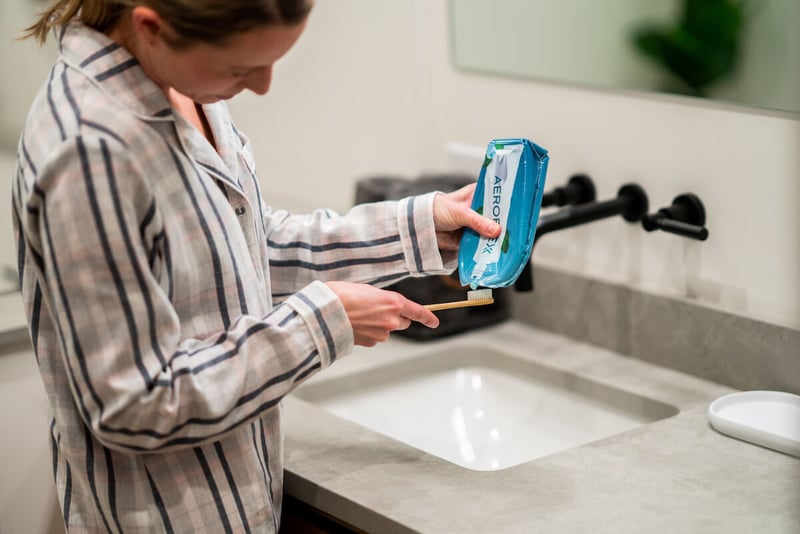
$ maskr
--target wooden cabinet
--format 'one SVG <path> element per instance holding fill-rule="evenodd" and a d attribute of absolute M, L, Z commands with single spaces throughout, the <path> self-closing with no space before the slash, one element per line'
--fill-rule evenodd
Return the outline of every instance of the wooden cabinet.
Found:
<path fill-rule="evenodd" d="M 367 534 L 362 531 L 351 526 L 334 517 L 288 495 L 284 495 L 280 534 Z"/>

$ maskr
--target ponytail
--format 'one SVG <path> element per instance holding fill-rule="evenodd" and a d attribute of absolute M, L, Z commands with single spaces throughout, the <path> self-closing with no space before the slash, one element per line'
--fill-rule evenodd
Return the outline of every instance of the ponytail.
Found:
<path fill-rule="evenodd" d="M 124 3 L 111 0 L 56 0 L 52 5 L 41 13 L 39 20 L 23 31 L 21 38 L 34 38 L 38 43 L 43 44 L 52 29 L 64 26 L 74 19 L 78 19 L 85 24 L 99 31 L 104 32 L 115 25 L 124 11 L 125 7 Z"/>

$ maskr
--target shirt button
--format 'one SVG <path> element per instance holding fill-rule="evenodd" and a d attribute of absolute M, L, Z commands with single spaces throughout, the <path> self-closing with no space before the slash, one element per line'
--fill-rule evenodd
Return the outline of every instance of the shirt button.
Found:
<path fill-rule="evenodd" d="M 237 216 L 240 216 L 245 214 L 246 210 L 244 206 L 238 206 L 235 208 L 235 212 Z"/>

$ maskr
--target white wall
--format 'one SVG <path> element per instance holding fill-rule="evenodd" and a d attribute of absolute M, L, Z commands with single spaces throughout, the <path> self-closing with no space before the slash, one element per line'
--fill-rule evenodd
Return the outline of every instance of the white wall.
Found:
<path fill-rule="evenodd" d="M 426 2 L 346 0 L 317 2 L 305 32 L 298 43 L 276 67 L 270 92 L 265 98 L 243 93 L 230 104 L 239 127 L 250 137 L 257 155 L 257 164 L 269 203 L 304 209 L 322 206 L 343 210 L 352 204 L 355 179 L 377 173 L 412 175 L 420 168 L 430 166 L 437 153 L 431 142 L 434 137 L 430 97 L 433 91 L 428 47 L 430 22 Z"/>
<path fill-rule="evenodd" d="M 0 149 L 15 149 L 20 129 L 24 121 L 29 105 L 47 73 L 56 55 L 56 45 L 52 40 L 42 49 L 31 40 L 21 41 L 16 39 L 22 30 L 34 22 L 36 11 L 44 6 L 43 2 L 28 0 L 1 0 L 0 5 L 0 70 L 3 74 L 0 83 Z"/>
<path fill-rule="evenodd" d="M 42 48 L 31 41 L 20 41 L 16 39 L 22 29 L 33 22 L 35 12 L 39 4 L 30 0 L 3 0 L 0 4 L 0 73 L 4 73 L 0 77 L 0 190 L 0 204 L 10 215 L 11 195 L 11 183 L 15 161 L 15 151 L 20 131 L 25 119 L 29 105 L 47 73 L 56 55 L 54 42 Z M 0 292 L 13 288 L 13 284 L 6 275 L 8 269 L 16 270 L 16 255 L 10 216 L 4 216 L 0 221 Z"/>
<path fill-rule="evenodd" d="M 542 264 L 661 294 L 688 298 L 699 303 L 781 324 L 800 325 L 800 241 L 796 233 L 800 223 L 800 121 L 756 110 L 677 97 L 607 92 L 464 73 L 451 67 L 446 2 L 378 0 L 342 0 L 318 3 L 307 31 L 298 45 L 278 66 L 272 92 L 264 98 L 238 97 L 231 106 L 242 128 L 253 139 L 267 198 L 299 209 L 322 204 L 340 209 L 350 204 L 355 179 L 367 174 L 444 169 L 451 164 L 444 147 L 453 141 L 483 148 L 493 137 L 528 136 L 551 151 L 550 185 L 562 184 L 573 172 L 589 172 L 595 180 L 600 198 L 613 197 L 621 183 L 636 181 L 648 191 L 653 209 L 669 204 L 676 194 L 693 190 L 706 204 L 710 237 L 704 244 L 661 233 L 648 234 L 618 218 L 547 236 L 538 243 L 534 258 Z"/>

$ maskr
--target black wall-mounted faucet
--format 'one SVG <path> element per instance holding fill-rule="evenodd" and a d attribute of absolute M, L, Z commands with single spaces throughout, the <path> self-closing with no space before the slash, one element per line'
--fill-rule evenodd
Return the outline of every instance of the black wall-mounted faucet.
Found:
<path fill-rule="evenodd" d="M 531 254 L 536 243 L 542 236 L 548 233 L 615 216 L 620 215 L 628 222 L 638 222 L 646 216 L 648 208 L 648 199 L 644 190 L 637 184 L 626 184 L 620 188 L 616 198 L 609 200 L 576 205 L 540 217 L 537 226 Z M 516 291 L 533 291 L 533 275 L 530 260 L 514 284 Z"/>

